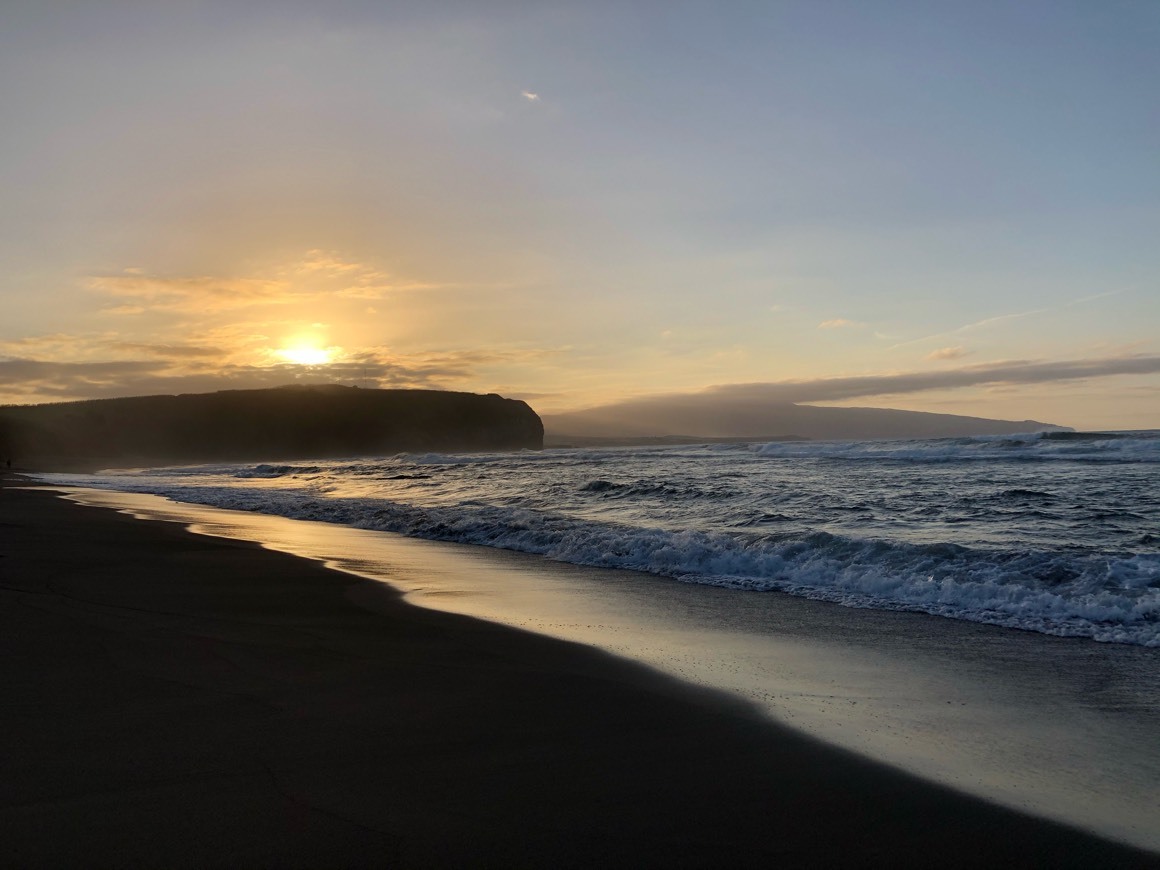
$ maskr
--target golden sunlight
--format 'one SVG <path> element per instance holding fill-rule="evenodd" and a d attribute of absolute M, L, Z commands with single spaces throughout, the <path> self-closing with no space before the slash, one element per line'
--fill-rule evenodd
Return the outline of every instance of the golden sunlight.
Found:
<path fill-rule="evenodd" d="M 315 345 L 301 344 L 295 344 L 276 351 L 276 355 L 289 362 L 300 365 L 322 365 L 331 362 L 335 355 L 336 348 L 322 348 Z"/>

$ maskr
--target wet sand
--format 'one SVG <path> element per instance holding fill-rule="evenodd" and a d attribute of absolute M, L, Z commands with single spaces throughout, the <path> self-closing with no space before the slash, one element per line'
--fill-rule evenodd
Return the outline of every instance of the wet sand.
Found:
<path fill-rule="evenodd" d="M 780 728 L 730 696 L 708 692 L 585 647 L 461 616 L 411 606 L 376 583 L 374 611 L 351 604 L 351 587 L 371 584 L 306 560 L 62 500 L 48 491 L 0 491 L 0 730 L 0 857 L 7 866 L 77 865 L 436 866 L 1160 866 L 1160 858 L 960 795 Z"/>

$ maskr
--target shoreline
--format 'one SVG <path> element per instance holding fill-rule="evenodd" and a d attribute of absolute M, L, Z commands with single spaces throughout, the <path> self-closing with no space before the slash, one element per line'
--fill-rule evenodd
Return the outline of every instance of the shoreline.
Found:
<path fill-rule="evenodd" d="M 65 489 L 70 501 L 122 510 L 143 519 L 178 522 L 201 534 L 252 542 L 386 584 L 410 603 L 585 645 L 746 702 L 769 720 L 860 755 L 1001 806 L 1071 825 L 1109 839 L 1160 852 L 1157 786 L 1160 780 L 1160 680 L 1155 649 L 1055 637 L 918 613 L 857 609 L 776 593 L 747 593 L 682 583 L 638 572 L 572 565 L 529 554 L 467 544 L 424 540 L 343 525 L 177 502 L 159 496 L 106 490 Z M 375 585 L 354 588 L 365 600 Z"/>
<path fill-rule="evenodd" d="M 346 595 L 362 582 L 320 564 L 241 542 L 192 534 L 174 523 L 142 522 L 108 509 L 75 505 L 48 491 L 4 489 L 0 496 L 0 569 L 3 573 L 6 768 L 0 810 L 9 862 L 26 866 L 74 863 L 213 865 L 248 863 L 284 865 L 665 866 L 788 864 L 991 866 L 1160 866 L 1160 857 L 938 787 L 772 723 L 747 704 L 580 645 L 413 605 L 377 583 L 375 612 L 352 605 Z"/>

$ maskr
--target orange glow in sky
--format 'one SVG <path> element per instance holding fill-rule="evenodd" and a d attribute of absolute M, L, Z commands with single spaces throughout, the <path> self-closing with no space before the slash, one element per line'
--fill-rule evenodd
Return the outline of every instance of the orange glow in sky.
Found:
<path fill-rule="evenodd" d="M 1038 14 L 1023 4 L 836 3 L 841 15 L 804 0 L 772 4 L 674 4 L 661 28 L 641 4 L 377 4 L 336 0 L 321 11 L 311 4 L 257 0 L 249 4 L 63 3 L 28 3 L 0 29 L 0 70 L 20 87 L 1 92 L 0 199 L 0 404 L 282 386 L 286 381 L 502 393 L 548 415 L 651 394 L 687 393 L 724 385 L 771 384 L 811 401 L 1049 422 L 1088 429 L 1160 428 L 1160 203 L 1153 84 L 1160 76 L 1155 3 L 1081 4 L 1069 13 Z"/>
<path fill-rule="evenodd" d="M 324 348 L 302 343 L 297 343 L 280 349 L 276 352 L 279 357 L 291 363 L 310 366 L 323 365 L 332 362 L 336 354 L 335 348 Z"/>

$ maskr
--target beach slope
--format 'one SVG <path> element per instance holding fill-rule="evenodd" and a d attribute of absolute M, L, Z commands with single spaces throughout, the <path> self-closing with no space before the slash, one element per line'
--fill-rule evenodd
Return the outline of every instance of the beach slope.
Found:
<path fill-rule="evenodd" d="M 383 586 L 373 613 L 350 603 L 351 586 L 371 584 L 306 560 L 62 500 L 51 492 L 8 487 L 0 491 L 0 825 L 0 858 L 6 866 L 724 866 L 1157 867 L 1160 858 L 944 790 L 773 725 L 739 702 L 691 687 L 591 649 L 405 603 Z"/>

